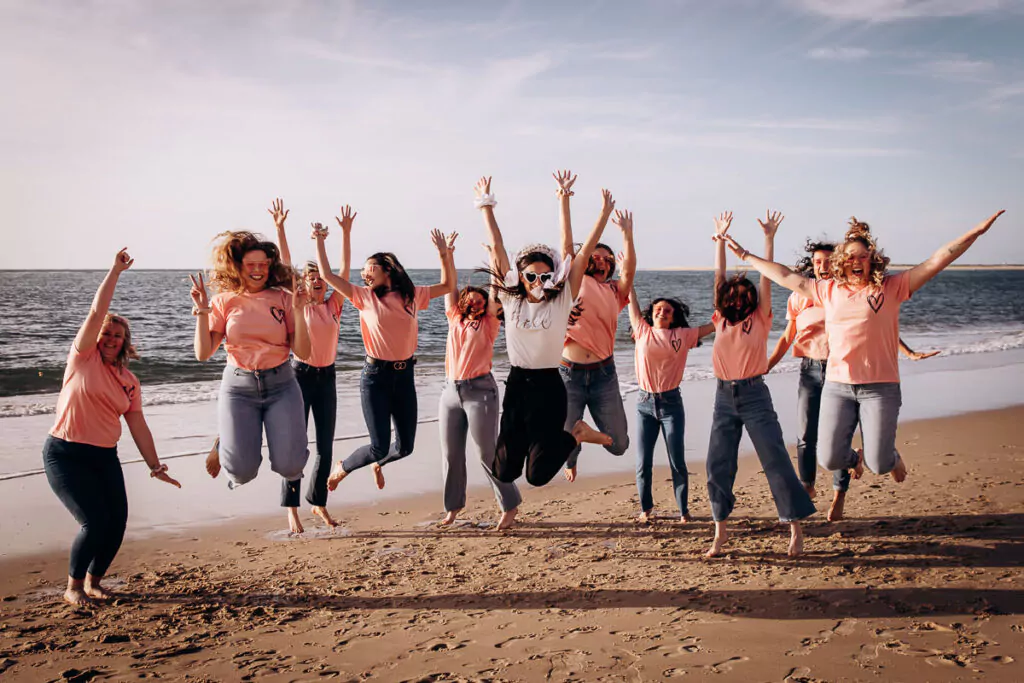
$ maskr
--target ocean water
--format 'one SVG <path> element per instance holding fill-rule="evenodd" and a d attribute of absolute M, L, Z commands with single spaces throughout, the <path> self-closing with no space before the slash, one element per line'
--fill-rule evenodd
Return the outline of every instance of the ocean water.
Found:
<path fill-rule="evenodd" d="M 51 412 L 59 390 L 68 349 L 105 272 L 98 271 L 2 271 L 0 285 L 6 294 L 7 314 L 0 323 L 0 418 Z M 111 309 L 131 320 L 133 336 L 142 357 L 131 366 L 143 384 L 146 404 L 186 403 L 214 399 L 224 362 L 223 348 L 208 362 L 195 361 L 192 351 L 193 326 L 187 271 L 131 271 L 122 276 Z M 901 307 L 901 334 L 914 345 L 954 354 L 984 353 L 1024 347 L 1024 271 L 980 271 L 943 272 Z M 679 297 L 691 307 L 691 324 L 701 324 L 711 317 L 712 272 L 640 271 L 635 281 L 642 305 L 659 294 Z M 429 309 L 420 313 L 417 375 L 422 382 L 442 380 L 446 329 L 442 299 L 433 300 Z M 343 313 L 338 357 L 339 387 L 356 384 L 364 353 L 359 332 L 358 313 L 347 301 Z M 628 392 L 633 362 L 628 317 L 624 310 L 620 318 L 616 347 L 624 389 Z M 711 377 L 709 343 L 692 355 L 685 379 Z M 784 328 L 785 302 L 789 291 L 773 286 L 774 340 Z M 439 281 L 438 270 L 409 271 L 419 285 Z M 507 368 L 502 336 L 496 346 L 497 371 Z M 483 281 L 483 276 L 460 270 L 460 282 Z M 791 368 L 796 364 L 780 364 L 780 372 Z"/>

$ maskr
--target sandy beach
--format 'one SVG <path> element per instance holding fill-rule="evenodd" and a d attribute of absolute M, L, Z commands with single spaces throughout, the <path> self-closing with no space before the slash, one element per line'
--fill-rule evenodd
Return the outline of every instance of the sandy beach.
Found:
<path fill-rule="evenodd" d="M 651 527 L 635 524 L 636 490 L 631 478 L 618 472 L 528 491 L 519 527 L 503 534 L 487 529 L 494 503 L 486 489 L 473 491 L 464 524 L 449 530 L 432 526 L 440 514 L 436 495 L 391 500 L 385 505 L 346 509 L 342 528 L 288 540 L 276 515 L 127 542 L 115 564 L 111 584 L 123 593 L 115 603 L 75 610 L 58 599 L 67 568 L 64 551 L 7 559 L 0 566 L 0 669 L 9 680 L 114 680 L 164 678 L 202 681 L 319 679 L 409 681 L 658 680 L 675 678 L 758 681 L 884 680 L 888 681 L 1021 680 L 1024 655 L 1024 491 L 1019 473 L 1024 457 L 1024 406 L 901 424 L 898 443 L 911 468 L 905 485 L 869 474 L 851 488 L 846 521 L 828 524 L 821 512 L 808 523 L 806 556 L 791 560 L 755 457 L 742 458 L 733 544 L 728 556 L 710 562 L 701 556 L 711 540 L 702 463 L 691 464 L 694 524 L 681 526 L 671 516 L 667 469 L 656 470 L 655 500 L 664 517 Z M 816 500 L 822 513 L 827 505 L 826 491 Z"/>

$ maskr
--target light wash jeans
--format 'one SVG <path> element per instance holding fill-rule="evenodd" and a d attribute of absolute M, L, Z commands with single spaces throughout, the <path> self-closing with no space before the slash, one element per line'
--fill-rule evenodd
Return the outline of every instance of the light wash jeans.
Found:
<path fill-rule="evenodd" d="M 822 392 L 819 422 L 819 445 L 818 456 L 821 466 L 832 471 L 855 467 L 857 455 L 851 448 L 854 434 L 859 421 L 861 428 L 865 465 L 876 474 L 885 474 L 893 470 L 900 457 L 895 447 L 899 412 L 901 405 L 901 389 L 899 383 L 848 384 L 826 381 Z"/>
<path fill-rule="evenodd" d="M 636 445 L 636 481 L 642 512 L 649 512 L 654 506 L 652 491 L 652 473 L 654 449 L 660 432 L 664 436 L 671 473 L 676 502 L 681 515 L 688 515 L 688 474 L 685 463 L 684 446 L 685 415 L 680 392 L 677 388 L 663 393 L 651 393 L 641 390 L 637 402 Z"/>
<path fill-rule="evenodd" d="M 739 446 L 744 426 L 752 441 L 766 477 L 781 521 L 788 522 L 804 519 L 816 511 L 808 494 L 798 478 L 786 448 L 781 427 L 774 409 L 769 389 L 761 376 L 735 381 L 718 380 L 707 461 L 707 485 L 713 520 L 724 521 L 732 514 L 735 503 L 733 488 L 737 471 Z"/>
<path fill-rule="evenodd" d="M 466 505 L 467 473 L 466 455 L 468 434 L 472 436 L 480 462 L 493 490 L 501 511 L 508 511 L 518 507 L 522 500 L 517 484 L 501 482 L 492 473 L 495 457 L 499 420 L 498 388 L 493 375 L 489 374 L 465 380 L 448 380 L 439 399 L 439 428 L 441 441 L 444 505 L 446 511 L 462 510 Z"/>
<path fill-rule="evenodd" d="M 588 409 L 598 430 L 612 437 L 612 444 L 603 448 L 613 455 L 622 456 L 629 447 L 628 425 L 621 396 L 617 374 L 614 361 L 607 364 L 594 369 L 582 369 L 559 366 L 559 372 L 565 386 L 567 395 L 567 416 L 564 429 L 570 432 L 578 421 L 583 418 L 584 410 Z M 581 448 L 578 444 L 570 454 L 565 466 L 572 469 L 576 464 Z"/>
<path fill-rule="evenodd" d="M 297 486 L 308 458 L 307 438 L 302 395 L 291 364 L 287 362 L 274 368 L 256 371 L 248 371 L 229 364 L 225 367 L 220 388 L 218 407 L 219 448 L 221 464 L 229 479 L 229 485 L 234 486 L 245 484 L 255 478 L 262 461 L 262 448 L 264 428 L 266 433 L 271 469 L 287 481 Z"/>
<path fill-rule="evenodd" d="M 796 446 L 799 477 L 806 487 L 815 485 L 818 462 L 817 458 L 819 435 L 819 417 L 822 393 L 828 361 L 803 358 L 801 362 L 798 391 L 798 432 Z M 844 469 L 833 472 L 833 489 L 837 491 L 848 491 L 851 477 L 849 470 Z"/>

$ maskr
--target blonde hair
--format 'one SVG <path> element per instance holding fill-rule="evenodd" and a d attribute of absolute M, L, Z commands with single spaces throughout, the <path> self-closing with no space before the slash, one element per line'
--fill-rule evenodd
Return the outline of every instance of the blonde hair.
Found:
<path fill-rule="evenodd" d="M 281 262 L 279 249 L 273 242 L 265 241 L 260 236 L 248 231 L 226 231 L 217 236 L 213 251 L 213 266 L 209 278 L 211 289 L 221 292 L 241 292 L 245 290 L 242 272 L 242 262 L 245 255 L 252 251 L 263 251 L 271 262 L 268 271 L 266 288 L 283 287 L 291 287 L 291 268 Z"/>
<path fill-rule="evenodd" d="M 113 363 L 119 368 L 126 368 L 131 360 L 138 359 L 139 355 L 136 347 L 132 344 L 131 337 L 131 333 L 129 321 L 125 317 L 115 314 L 107 313 L 103 322 L 103 326 L 113 323 L 120 325 L 124 331 L 124 343 Z"/>
<path fill-rule="evenodd" d="M 843 242 L 837 246 L 830 259 L 830 268 L 831 278 L 839 284 L 847 284 L 845 268 L 849 260 L 846 252 L 848 247 L 855 243 L 859 243 L 868 250 L 870 258 L 870 283 L 881 288 L 885 278 L 890 260 L 878 246 L 870 231 L 870 226 L 866 223 L 860 221 L 855 217 L 851 217 L 848 230 L 845 234 Z"/>

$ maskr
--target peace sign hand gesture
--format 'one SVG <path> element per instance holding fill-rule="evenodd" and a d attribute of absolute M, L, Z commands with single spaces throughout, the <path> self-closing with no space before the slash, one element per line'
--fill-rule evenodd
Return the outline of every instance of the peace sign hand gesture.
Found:
<path fill-rule="evenodd" d="M 570 197 L 575 194 L 571 189 L 577 178 L 572 172 L 567 169 L 566 170 L 558 171 L 552 174 L 559 186 L 559 188 L 556 193 L 558 197 Z"/>
<path fill-rule="evenodd" d="M 341 228 L 345 232 L 349 232 L 353 226 L 354 220 L 357 215 L 357 212 L 353 212 L 349 204 L 341 207 L 341 216 L 335 218 Z"/>
<path fill-rule="evenodd" d="M 277 198 L 272 203 L 272 207 L 268 211 L 272 216 L 276 227 L 280 229 L 284 229 L 284 224 L 289 214 L 289 210 L 285 210 L 283 206 L 283 199 Z"/>
<path fill-rule="evenodd" d="M 189 273 L 189 278 L 192 284 L 190 294 L 195 311 L 200 312 L 208 312 L 210 307 L 202 272 L 201 271 L 195 276 Z"/>
<path fill-rule="evenodd" d="M 776 211 L 766 211 L 766 221 L 757 220 L 767 237 L 774 237 L 780 225 L 784 218 L 784 215 Z"/>
<path fill-rule="evenodd" d="M 134 260 L 127 252 L 127 247 L 120 250 L 115 257 L 113 265 L 113 270 L 119 274 L 130 268 L 134 261 Z"/>

